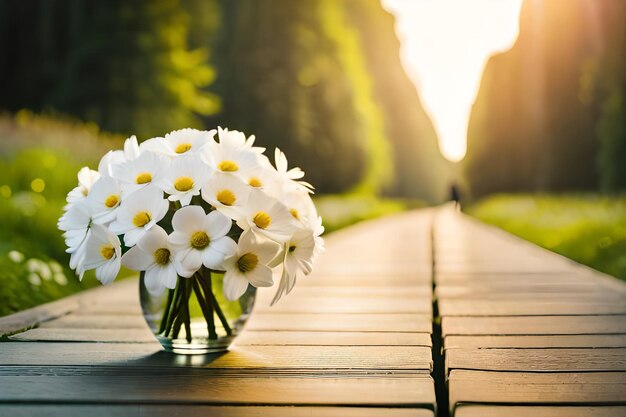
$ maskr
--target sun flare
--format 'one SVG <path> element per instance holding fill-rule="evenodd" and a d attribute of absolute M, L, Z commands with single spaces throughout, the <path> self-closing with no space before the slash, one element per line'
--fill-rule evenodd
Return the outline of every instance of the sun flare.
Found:
<path fill-rule="evenodd" d="M 518 37 L 519 29 L 519 18 L 522 0 L 382 0 L 383 6 L 395 16 L 397 34 L 401 42 L 401 57 L 404 68 L 416 88 L 437 132 L 441 152 L 450 161 L 460 161 L 465 155 L 467 147 L 467 129 L 471 109 L 476 97 L 485 65 L 490 56 L 510 49 Z"/>

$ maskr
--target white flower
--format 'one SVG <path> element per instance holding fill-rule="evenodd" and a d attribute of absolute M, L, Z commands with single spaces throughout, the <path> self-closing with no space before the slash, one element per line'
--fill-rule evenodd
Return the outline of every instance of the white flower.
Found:
<path fill-rule="evenodd" d="M 100 177 L 100 173 L 91 169 L 87 167 L 82 167 L 78 173 L 78 186 L 68 193 L 67 200 L 68 203 L 73 203 L 77 201 L 81 200 L 87 197 L 92 186 Z"/>
<path fill-rule="evenodd" d="M 234 176 L 219 172 L 216 172 L 203 186 L 201 192 L 203 200 L 207 202 L 224 214 L 234 220 L 241 219 L 244 212 L 243 210 L 247 203 L 250 192 L 250 187 L 243 183 L 239 177 Z"/>
<path fill-rule="evenodd" d="M 168 201 L 163 198 L 163 192 L 159 189 L 151 185 L 135 192 L 124 199 L 118 210 L 116 219 L 109 226 L 110 230 L 117 235 L 124 234 L 124 242 L 127 247 L 133 247 L 143 234 L 152 227 L 166 215 L 169 207 Z"/>
<path fill-rule="evenodd" d="M 119 181 L 125 194 L 129 194 L 135 191 L 157 182 L 163 175 L 167 169 L 169 162 L 166 158 L 161 157 L 153 152 L 147 151 L 141 153 L 136 159 L 125 161 L 114 166 L 112 170 L 112 176 Z"/>
<path fill-rule="evenodd" d="M 274 298 L 271 303 L 272 305 L 276 303 L 286 291 L 287 295 L 295 286 L 298 273 L 300 272 L 307 276 L 312 271 L 315 254 L 315 243 L 313 230 L 305 229 L 296 232 L 284 246 L 283 270 L 279 286 Z"/>
<path fill-rule="evenodd" d="M 138 143 L 136 136 L 134 134 L 125 140 L 123 152 L 124 156 L 127 161 L 137 159 L 141 153 L 141 149 Z"/>
<path fill-rule="evenodd" d="M 92 221 L 90 209 L 86 200 L 81 200 L 66 206 L 66 210 L 58 221 L 57 225 L 60 230 L 66 232 L 62 235 L 65 239 L 66 246 L 68 246 L 67 253 L 74 253 L 83 242 Z"/>
<path fill-rule="evenodd" d="M 24 259 L 25 258 L 24 254 L 16 250 L 11 250 L 8 254 L 9 259 L 15 263 L 21 263 Z"/>
<path fill-rule="evenodd" d="M 126 161 L 124 151 L 118 150 L 110 151 L 103 156 L 99 163 L 98 170 L 101 176 L 112 176 L 113 172 L 113 166 L 117 165 Z"/>
<path fill-rule="evenodd" d="M 216 130 L 206 131 L 202 131 L 188 128 L 170 132 L 163 138 L 155 138 L 148 141 L 144 142 L 145 148 L 170 157 L 176 157 L 182 155 L 186 155 L 195 154 L 202 151 L 205 145 L 213 141 Z"/>
<path fill-rule="evenodd" d="M 312 185 L 304 181 L 295 181 L 304 177 L 305 173 L 298 167 L 288 169 L 288 162 L 285 154 L 277 147 L 275 150 L 275 163 L 278 174 L 286 184 L 290 184 L 297 188 L 303 189 L 312 194 L 314 188 Z"/>
<path fill-rule="evenodd" d="M 212 141 L 209 145 L 205 147 L 202 154 L 203 160 L 217 171 L 238 175 L 238 174 L 261 166 L 258 149 L 251 146 L 255 138 L 245 141 L 245 137 L 241 132 L 220 130 L 220 143 Z"/>
<path fill-rule="evenodd" d="M 161 294 L 165 288 L 173 289 L 176 285 L 178 275 L 185 276 L 190 276 L 194 273 L 185 269 L 180 263 L 175 260 L 174 251 L 168 241 L 168 235 L 160 226 L 156 225 L 144 234 L 142 238 L 138 240 L 137 245 L 130 249 L 122 258 L 122 264 L 128 268 L 137 271 L 145 271 L 144 279 L 146 287 L 151 294 Z"/>
<path fill-rule="evenodd" d="M 250 229 L 277 242 L 286 242 L 299 227 L 294 217 L 283 204 L 276 199 L 267 195 L 261 191 L 256 189 L 251 189 L 247 204 L 243 207 L 244 217 L 238 220 L 237 224 L 241 229 L 246 230 Z"/>
<path fill-rule="evenodd" d="M 218 127 L 218 136 L 220 144 L 231 148 L 240 149 L 248 149 L 258 154 L 262 154 L 265 150 L 265 148 L 257 147 L 252 147 L 255 141 L 255 137 L 256 136 L 252 135 L 248 138 L 246 138 L 244 133 L 236 130 L 230 130 L 226 128 Z"/>
<path fill-rule="evenodd" d="M 100 224 L 106 224 L 115 219 L 121 200 L 121 190 L 117 180 L 110 177 L 102 177 L 94 184 L 88 196 L 87 200 L 94 222 Z"/>
<path fill-rule="evenodd" d="M 158 186 L 169 195 L 168 199 L 171 201 L 180 201 L 182 206 L 188 206 L 193 196 L 199 195 L 203 184 L 207 181 L 211 174 L 211 169 L 198 158 L 192 155 L 178 158 L 172 161 L 169 169 L 164 177 L 159 181 Z"/>
<path fill-rule="evenodd" d="M 121 263 L 121 245 L 118 237 L 103 226 L 94 223 L 91 228 L 91 233 L 87 241 L 84 259 L 84 266 L 85 270 L 96 269 L 96 277 L 102 284 L 107 284 L 113 281 L 116 277 L 120 269 Z"/>
<path fill-rule="evenodd" d="M 176 259 L 191 273 L 183 276 L 189 277 L 203 265 L 208 268 L 221 271 L 224 258 L 235 253 L 237 245 L 233 239 L 227 236 L 232 226 L 232 220 L 216 210 L 208 214 L 199 206 L 187 206 L 176 211 L 172 219 L 172 226 L 174 230 L 169 237 L 170 246 L 176 250 Z"/>
<path fill-rule="evenodd" d="M 265 239 L 263 241 L 251 231 L 247 231 L 242 234 L 239 240 L 236 252 L 234 255 L 227 257 L 224 261 L 225 272 L 223 286 L 225 296 L 230 300 L 236 300 L 244 294 L 249 284 L 258 287 L 267 287 L 273 285 L 272 270 L 267 265 L 276 255 L 280 247 L 275 243 Z"/>

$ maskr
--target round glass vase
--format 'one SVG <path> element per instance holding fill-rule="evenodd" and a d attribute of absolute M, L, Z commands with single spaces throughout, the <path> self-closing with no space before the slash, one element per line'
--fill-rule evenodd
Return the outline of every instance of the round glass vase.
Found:
<path fill-rule="evenodd" d="M 242 297 L 235 301 L 228 301 L 222 292 L 223 274 L 203 268 L 190 278 L 179 277 L 175 289 L 167 289 L 159 294 L 153 294 L 146 287 L 143 271 L 140 276 L 140 300 L 144 317 L 151 330 L 166 351 L 179 354 L 206 354 L 226 351 L 246 323 L 253 306 L 257 289 L 250 285 Z"/>

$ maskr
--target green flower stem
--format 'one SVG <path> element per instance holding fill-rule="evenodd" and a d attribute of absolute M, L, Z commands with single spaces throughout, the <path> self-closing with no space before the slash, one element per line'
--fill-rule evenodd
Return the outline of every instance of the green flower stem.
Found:
<path fill-rule="evenodd" d="M 186 334 L 186 339 L 188 343 L 191 343 L 190 315 L 189 304 L 189 300 L 191 295 L 192 289 L 192 283 L 193 279 L 187 279 L 185 283 L 185 302 L 183 306 L 184 310 L 184 323 Z"/>
<path fill-rule="evenodd" d="M 209 274 L 203 274 L 206 279 L 200 281 L 205 291 L 206 296 L 207 300 L 211 303 L 223 326 L 227 334 L 228 335 L 232 335 L 232 330 L 229 325 L 228 321 L 220 307 L 212 291 L 212 282 L 211 271 L 207 271 Z M 203 268 L 203 272 L 205 271 Z"/>
<path fill-rule="evenodd" d="M 179 276 L 176 286 L 174 290 L 174 294 L 172 308 L 170 309 L 170 313 L 167 319 L 164 336 L 168 337 L 171 334 L 173 326 L 175 322 L 175 319 L 179 316 L 180 312 L 180 304 L 182 296 L 181 285 L 181 279 Z"/>
<path fill-rule="evenodd" d="M 172 303 L 173 303 L 174 299 L 175 289 L 170 289 L 168 293 L 168 298 L 167 300 L 164 314 L 160 324 L 159 334 L 163 333 L 165 331 L 167 322 L 168 321 Z"/>
<path fill-rule="evenodd" d="M 195 274 L 192 278 L 193 282 L 193 288 L 201 308 L 207 324 L 207 328 L 209 336 L 209 339 L 217 340 L 217 334 L 216 332 L 212 306 L 207 301 L 203 295 L 198 281 L 202 278 Z"/>

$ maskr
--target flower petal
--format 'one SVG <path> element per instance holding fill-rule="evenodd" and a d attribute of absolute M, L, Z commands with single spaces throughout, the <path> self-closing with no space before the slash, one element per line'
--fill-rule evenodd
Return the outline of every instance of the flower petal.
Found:
<path fill-rule="evenodd" d="M 231 301 L 236 300 L 244 294 L 249 284 L 247 279 L 242 275 L 234 271 L 227 271 L 224 276 L 223 285 L 224 296 Z"/>
<path fill-rule="evenodd" d="M 174 230 L 188 233 L 192 233 L 197 230 L 203 223 L 206 215 L 202 207 L 193 205 L 191 206 L 184 207 L 176 211 L 172 219 L 172 226 Z"/>
<path fill-rule="evenodd" d="M 154 264 L 154 259 L 153 255 L 147 253 L 142 250 L 137 246 L 133 247 L 134 248 L 129 249 L 127 253 L 122 256 L 122 264 L 126 267 L 132 270 L 137 271 L 146 271 L 150 266 Z"/>

